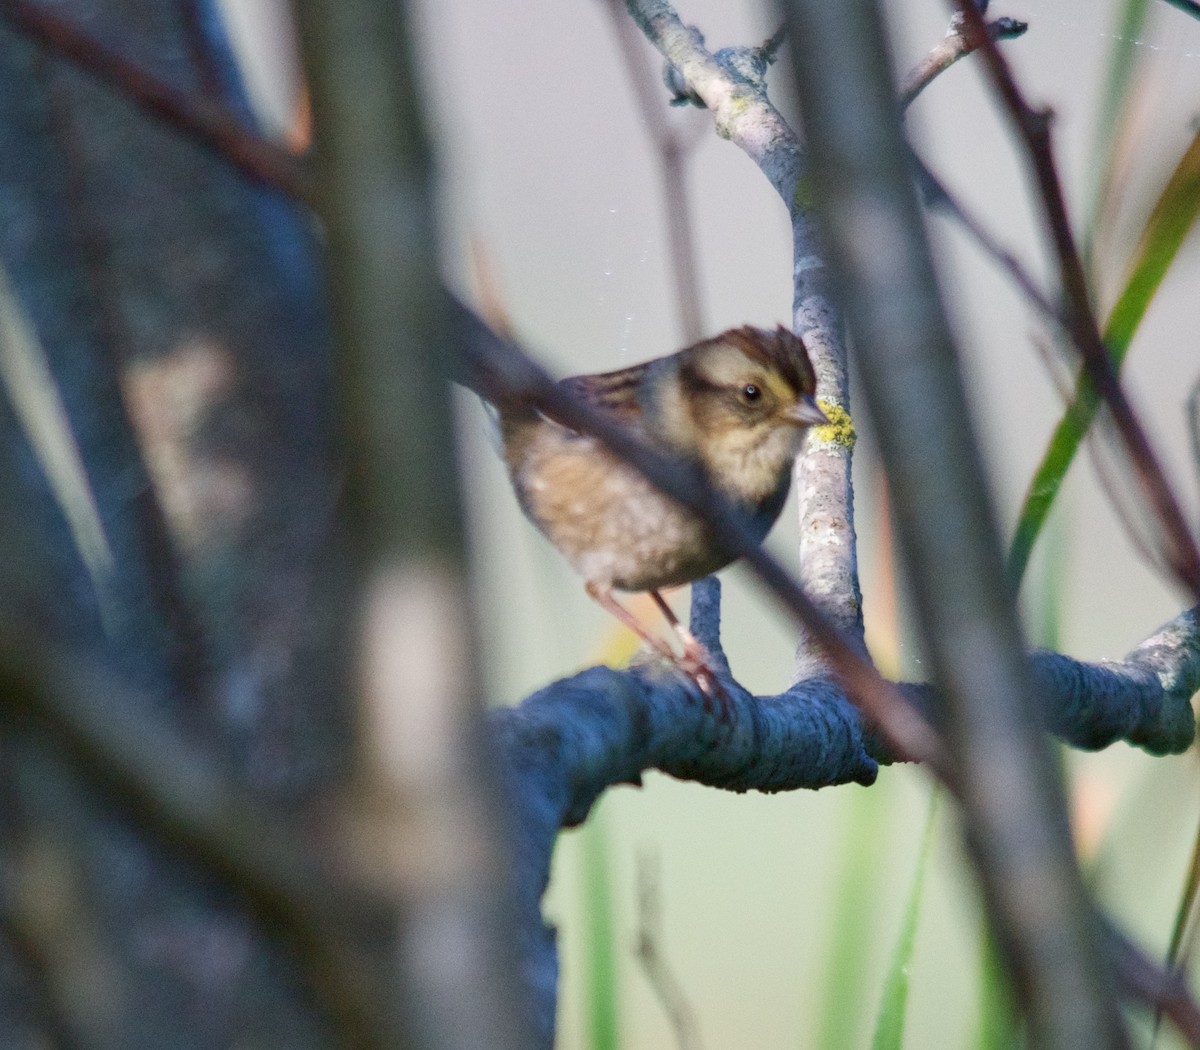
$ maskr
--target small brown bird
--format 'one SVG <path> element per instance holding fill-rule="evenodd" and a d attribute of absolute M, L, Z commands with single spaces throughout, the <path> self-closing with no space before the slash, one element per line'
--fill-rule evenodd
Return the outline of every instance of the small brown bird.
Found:
<path fill-rule="evenodd" d="M 656 489 L 633 468 L 613 456 L 597 439 L 577 432 L 522 404 L 499 406 L 504 455 L 516 494 L 526 515 L 584 578 L 588 594 L 710 692 L 715 682 L 709 656 L 668 607 L 659 590 L 692 582 L 729 564 L 732 559 L 701 520 Z M 815 376 L 803 342 L 783 326 L 772 332 L 748 326 L 735 329 L 663 357 L 613 372 L 567 378 L 560 383 L 572 394 L 628 428 L 649 445 L 699 467 L 717 489 L 746 515 L 759 542 L 766 535 L 782 509 L 790 484 L 791 468 L 808 427 L 829 422 L 814 400 Z M 677 657 L 665 640 L 653 635 L 613 597 L 612 591 L 649 592 L 684 645 L 683 658 Z"/>

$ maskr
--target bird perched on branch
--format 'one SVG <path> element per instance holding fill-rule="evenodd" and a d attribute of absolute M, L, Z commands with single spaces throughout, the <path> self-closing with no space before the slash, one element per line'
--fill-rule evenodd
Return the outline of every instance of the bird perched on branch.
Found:
<path fill-rule="evenodd" d="M 659 590 L 694 581 L 729 564 L 732 559 L 700 517 L 656 489 L 634 467 L 617 458 L 597 439 L 569 428 L 519 398 L 497 403 L 506 464 L 520 504 L 527 516 L 582 576 L 589 595 L 711 693 L 716 683 L 710 656 L 670 610 Z M 627 429 L 650 446 L 696 467 L 745 516 L 759 542 L 777 519 L 787 496 L 793 463 L 808 427 L 829 422 L 814 400 L 815 376 L 803 342 L 783 326 L 771 331 L 747 326 L 730 330 L 672 354 L 616 371 L 561 380 L 562 388 Z M 682 658 L 615 599 L 613 591 L 648 592 L 683 644 Z"/>

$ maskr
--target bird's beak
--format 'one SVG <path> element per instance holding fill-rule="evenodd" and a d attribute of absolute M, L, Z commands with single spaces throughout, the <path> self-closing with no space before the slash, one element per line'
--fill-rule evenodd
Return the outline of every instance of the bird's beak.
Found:
<path fill-rule="evenodd" d="M 788 421 L 798 426 L 806 427 L 820 425 L 828 425 L 830 421 L 811 395 L 803 395 L 787 413 Z"/>

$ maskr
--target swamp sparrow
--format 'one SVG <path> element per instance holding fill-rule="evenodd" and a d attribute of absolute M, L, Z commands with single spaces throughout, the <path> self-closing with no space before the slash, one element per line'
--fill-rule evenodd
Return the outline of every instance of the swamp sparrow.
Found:
<path fill-rule="evenodd" d="M 707 652 L 675 617 L 658 590 L 692 582 L 729 564 L 732 558 L 699 518 L 652 486 L 633 468 L 613 456 L 597 439 L 576 432 L 523 403 L 498 406 L 505 459 L 517 497 L 526 515 L 584 578 L 588 594 L 710 692 L 715 680 Z M 745 513 L 757 540 L 761 542 L 778 516 L 787 497 L 793 463 L 808 427 L 829 422 L 814 400 L 815 376 L 803 342 L 783 326 L 772 332 L 748 326 L 735 329 L 663 357 L 612 372 L 564 379 L 561 384 L 572 394 L 630 429 L 650 446 L 698 466 L 718 491 Z M 666 641 L 653 635 L 613 597 L 612 591 L 649 592 L 684 645 L 683 658 L 677 657 Z"/>

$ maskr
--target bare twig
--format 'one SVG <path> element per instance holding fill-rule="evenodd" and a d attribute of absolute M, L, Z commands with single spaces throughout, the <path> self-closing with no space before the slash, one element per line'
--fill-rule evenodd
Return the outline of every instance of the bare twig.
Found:
<path fill-rule="evenodd" d="M 963 15 L 965 31 L 982 52 L 994 86 L 1022 142 L 1037 185 L 1057 259 L 1071 340 L 1081 353 L 1085 373 L 1110 410 L 1140 487 L 1159 524 L 1165 559 L 1176 579 L 1195 597 L 1200 600 L 1200 552 L 1143 429 L 1123 391 L 1115 367 L 1104 344 L 1088 295 L 1086 278 L 1068 216 L 1052 148 L 1049 111 L 1032 109 L 1018 88 L 1003 54 L 988 34 L 986 23 L 971 0 L 952 0 Z"/>
<path fill-rule="evenodd" d="M 667 0 L 625 0 L 626 6 L 637 25 L 676 71 L 687 92 L 695 94 L 714 115 L 718 133 L 731 139 L 751 157 L 786 202 L 791 202 L 802 165 L 799 143 L 784 119 L 769 101 L 761 84 L 746 76 L 747 66 L 766 65 L 761 55 L 755 48 L 757 61 L 741 62 L 738 76 L 732 76 L 725 64 L 704 48 L 702 35 L 693 27 L 685 26 Z"/>
<path fill-rule="evenodd" d="M 1049 320 L 1065 328 L 1067 321 L 1062 312 L 1038 286 L 1024 265 L 991 234 L 950 192 L 914 151 L 912 157 L 929 206 L 942 211 L 959 223 L 980 248 L 997 262 L 1040 313 Z"/>
<path fill-rule="evenodd" d="M 626 68 L 628 81 L 635 97 L 644 127 L 656 151 L 660 178 L 660 198 L 664 210 L 681 332 L 685 343 L 694 343 L 705 335 L 696 252 L 691 215 L 687 159 L 699 141 L 695 136 L 683 134 L 668 119 L 661 102 L 661 86 L 657 84 L 641 53 L 643 43 L 619 0 L 603 0 Z"/>
<path fill-rule="evenodd" d="M 958 366 L 958 353 L 937 288 L 934 267 L 913 189 L 894 92 L 880 4 L 874 0 L 850 0 L 834 6 L 815 0 L 787 0 L 801 112 L 808 135 L 811 195 L 821 211 L 826 261 L 837 281 L 894 496 L 897 526 L 935 683 L 943 699 L 947 744 L 954 749 L 966 835 L 996 929 L 1029 1022 L 1032 1045 L 1122 1047 L 1121 1020 L 1112 1000 L 1112 977 L 1096 960 L 1096 925 L 1072 852 L 1060 781 L 1034 713 L 1038 694 L 1024 656 L 1016 612 L 1004 576 L 997 531 Z M 864 230 L 889 246 L 884 255 L 864 250 Z"/>
<path fill-rule="evenodd" d="M 1061 310 L 1045 295 L 1019 260 L 994 237 L 985 228 L 929 169 L 917 152 L 910 147 L 910 154 L 928 207 L 943 211 L 960 225 L 985 253 L 992 256 L 1037 309 L 1048 319 L 1065 327 L 1067 322 Z M 900 107 L 905 111 L 918 94 L 953 63 L 976 50 L 963 31 L 963 19 L 960 12 L 952 15 L 946 36 L 909 74 L 900 95 Z M 1028 24 L 1009 18 L 1001 18 L 987 24 L 989 35 L 994 40 L 1015 38 L 1024 34 Z"/>
<path fill-rule="evenodd" d="M 907 108 L 930 83 L 960 59 L 971 53 L 976 48 L 964 32 L 961 15 L 955 14 L 951 19 L 946 35 L 908 74 L 901 89 L 900 98 L 902 108 Z M 988 23 L 988 34 L 994 40 L 1013 39 L 1024 34 L 1028 27 L 1027 23 L 1005 16 Z"/>
<path fill-rule="evenodd" d="M 1071 336 L 1070 320 L 1061 307 L 1054 304 L 1039 287 L 1020 261 L 983 227 L 932 173 L 913 151 L 913 160 L 929 206 L 944 212 L 961 226 L 980 248 L 997 262 L 1042 316 L 1058 327 L 1069 340 Z M 1049 353 L 1043 352 L 1041 356 L 1067 410 L 1078 417 L 1078 422 L 1091 440 L 1090 450 L 1097 470 L 1105 479 L 1104 490 L 1130 541 L 1148 565 L 1168 575 L 1172 568 L 1136 527 L 1131 505 L 1120 502 L 1117 472 L 1104 461 L 1098 438 L 1091 433 L 1092 416 L 1075 392 L 1057 381 Z M 1200 422 L 1200 385 L 1196 386 L 1187 409 L 1194 421 Z M 1200 434 L 1194 424 L 1190 431 L 1194 461 L 1200 466 Z"/>
<path fill-rule="evenodd" d="M 1200 19 L 1200 4 L 1193 0 L 1164 0 L 1170 5 L 1185 13 L 1189 14 L 1195 18 Z"/>
<path fill-rule="evenodd" d="M 1105 928 L 1108 949 L 1115 962 L 1123 986 L 1130 997 L 1151 1005 L 1170 1019 L 1189 1046 L 1200 1049 L 1200 1010 L 1179 973 L 1165 968 L 1153 961 L 1133 942 L 1111 923 L 1106 923 Z"/>
<path fill-rule="evenodd" d="M 668 1018 L 679 1050 L 702 1050 L 695 1012 L 663 953 L 663 923 L 660 869 L 657 856 L 648 849 L 639 854 L 637 869 L 638 929 L 635 953 Z"/>
<path fill-rule="evenodd" d="M 218 155 L 255 180 L 306 202 L 309 198 L 308 176 L 297 156 L 255 134 L 214 97 L 183 93 L 43 6 L 24 0 L 0 0 L 0 17 L 41 46 L 101 79 L 148 113 L 211 147 Z"/>
<path fill-rule="evenodd" d="M 1059 327 L 1067 338 L 1071 338 L 1070 319 L 1045 294 L 1017 258 L 1000 244 L 950 193 L 914 152 L 913 158 L 930 207 L 942 210 L 962 227 L 981 249 L 996 261 L 1044 318 Z M 1104 461 L 1096 439 L 1090 432 L 1093 461 L 1097 470 L 1105 479 L 1104 489 L 1131 543 L 1147 563 L 1160 571 L 1169 572 L 1170 567 L 1137 529 L 1129 506 L 1120 502 L 1118 480 L 1114 470 Z M 1083 429 L 1090 430 L 1092 419 L 1090 413 L 1078 398 L 1075 390 L 1063 384 L 1053 369 L 1053 360 L 1047 348 L 1039 346 L 1043 361 L 1066 410 L 1076 416 Z M 1200 384 L 1196 385 L 1186 408 L 1193 423 L 1190 434 L 1195 462 L 1200 466 Z"/>
<path fill-rule="evenodd" d="M 1073 378 L 1062 375 L 1061 362 L 1048 341 L 1034 336 L 1033 342 L 1066 415 L 1086 425 L 1087 450 L 1103 491 L 1114 514 L 1137 553 L 1150 566 L 1166 571 L 1159 556 L 1137 527 L 1138 513 L 1144 509 L 1129 498 L 1124 481 L 1109 455 L 1103 436 L 1090 426 L 1092 422 L 1083 406 L 1075 400 Z"/>

